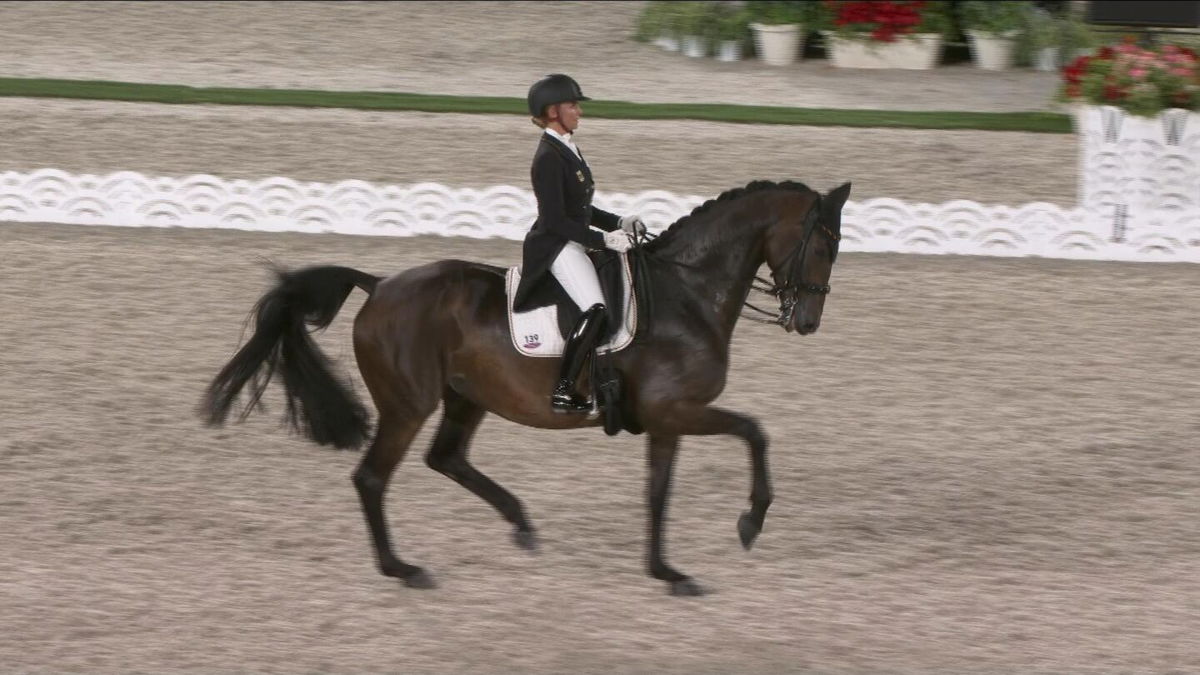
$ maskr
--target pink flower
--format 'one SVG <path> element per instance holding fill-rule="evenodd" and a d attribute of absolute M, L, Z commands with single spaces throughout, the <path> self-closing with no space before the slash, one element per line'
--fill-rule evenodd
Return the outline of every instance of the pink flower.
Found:
<path fill-rule="evenodd" d="M 1116 105 L 1139 114 L 1153 114 L 1160 101 L 1170 106 L 1200 109 L 1200 59 L 1193 50 L 1173 45 L 1155 50 L 1142 49 L 1128 40 L 1124 43 L 1102 48 L 1094 56 L 1077 59 L 1062 69 L 1063 85 L 1061 92 L 1066 98 L 1102 104 Z M 1096 81 L 1096 76 L 1102 76 L 1101 81 Z"/>

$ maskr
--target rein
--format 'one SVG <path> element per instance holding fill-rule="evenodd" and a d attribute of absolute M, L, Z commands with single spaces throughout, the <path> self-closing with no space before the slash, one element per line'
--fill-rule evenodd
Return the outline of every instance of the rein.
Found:
<path fill-rule="evenodd" d="M 818 228 L 834 242 L 840 241 L 840 236 L 832 232 L 818 220 L 820 201 L 809 211 L 804 236 L 785 258 L 781 268 L 786 270 L 785 281 L 782 285 L 756 275 L 750 289 L 774 297 L 780 300 L 780 310 L 774 313 L 760 308 L 746 300 L 742 301 L 745 307 L 770 318 L 764 318 L 743 313 L 740 318 L 760 323 L 786 326 L 791 320 L 801 292 L 825 295 L 830 294 L 831 288 L 829 284 L 808 284 L 795 280 L 803 275 L 804 254 L 813 235 Z M 639 252 L 637 264 L 644 270 L 645 259 L 649 258 L 659 262 L 702 271 L 700 266 L 662 258 L 642 249 L 643 245 L 659 237 L 647 231 L 635 238 L 635 246 L 633 250 Z"/>

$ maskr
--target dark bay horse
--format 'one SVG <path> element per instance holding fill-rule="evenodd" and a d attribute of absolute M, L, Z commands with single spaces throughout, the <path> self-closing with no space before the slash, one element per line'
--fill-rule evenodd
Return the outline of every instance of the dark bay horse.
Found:
<path fill-rule="evenodd" d="M 256 408 L 273 373 L 282 375 L 290 424 L 316 443 L 343 448 L 358 447 L 369 438 L 368 413 L 347 384 L 339 380 L 308 332 L 328 327 L 355 286 L 370 295 L 354 321 L 353 340 L 357 364 L 379 414 L 374 436 L 353 477 L 370 531 L 381 572 L 418 589 L 435 585 L 424 569 L 404 562 L 393 552 L 382 507 L 386 485 L 425 420 L 443 403 L 443 416 L 425 462 L 491 504 L 513 525 L 516 544 L 532 550 L 537 546 L 535 533 L 519 499 L 475 468 L 467 459 L 471 438 L 487 411 L 526 426 L 557 429 L 599 425 L 585 416 L 553 414 L 548 399 L 558 368 L 557 360 L 521 356 L 512 345 L 507 321 L 504 269 L 481 264 L 446 259 L 384 279 L 346 267 L 326 266 L 278 272 L 279 281 L 255 306 L 256 332 L 212 381 L 201 408 L 210 425 L 223 425 L 240 392 L 249 385 L 246 415 Z M 731 336 L 761 265 L 767 263 L 781 308 L 776 322 L 789 332 L 808 335 L 818 328 L 839 243 L 842 208 L 850 192 L 849 182 L 823 196 L 800 183 L 756 181 L 706 202 L 643 248 L 654 301 L 651 329 L 610 359 L 623 378 L 622 413 L 648 435 L 650 532 L 648 566 L 650 575 L 668 583 L 672 594 L 701 595 L 702 587 L 665 561 L 663 531 L 670 482 L 681 435 L 730 434 L 748 443 L 753 475 L 749 509 L 738 518 L 739 540 L 748 549 L 762 528 L 772 494 L 766 461 L 767 440 L 754 417 L 710 406 L 725 386 Z"/>

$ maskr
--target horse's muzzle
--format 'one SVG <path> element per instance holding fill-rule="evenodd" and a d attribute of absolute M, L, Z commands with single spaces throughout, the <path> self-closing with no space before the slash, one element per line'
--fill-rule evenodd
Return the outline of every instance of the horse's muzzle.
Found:
<path fill-rule="evenodd" d="M 788 333 L 796 332 L 802 335 L 808 335 L 814 333 L 819 327 L 819 321 L 804 321 L 798 318 L 794 318 L 784 326 Z"/>

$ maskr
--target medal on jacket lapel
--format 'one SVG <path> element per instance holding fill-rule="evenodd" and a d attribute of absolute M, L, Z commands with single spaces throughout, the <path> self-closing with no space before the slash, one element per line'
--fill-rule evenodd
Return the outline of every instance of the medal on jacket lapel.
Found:
<path fill-rule="evenodd" d="M 577 170 L 576 174 L 579 182 L 583 183 L 585 180 L 582 170 Z"/>

